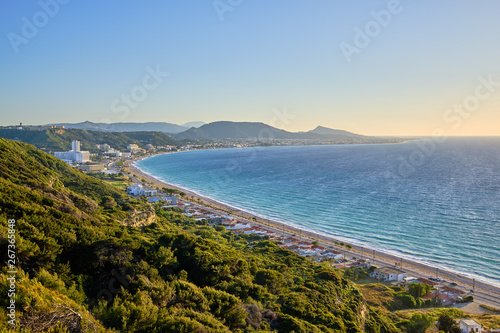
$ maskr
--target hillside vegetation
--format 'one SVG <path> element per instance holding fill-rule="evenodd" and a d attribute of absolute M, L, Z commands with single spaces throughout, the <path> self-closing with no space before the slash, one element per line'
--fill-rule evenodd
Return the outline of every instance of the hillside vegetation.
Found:
<path fill-rule="evenodd" d="M 106 143 L 115 149 L 126 151 L 129 144 L 136 144 L 143 149 L 146 144 L 151 144 L 154 146 L 163 146 L 167 145 L 180 146 L 180 142 L 163 133 L 157 132 L 116 132 L 90 131 L 79 129 L 49 129 L 41 131 L 34 130 L 4 129 L 0 129 L 0 137 L 32 144 L 39 148 L 43 148 L 49 151 L 66 151 L 71 149 L 71 141 L 76 140 L 81 141 L 81 150 L 95 151 L 95 144 L 104 144 Z"/>
<path fill-rule="evenodd" d="M 142 228 L 125 226 L 124 221 L 135 211 L 148 209 L 148 204 L 142 201 L 130 199 L 120 190 L 102 181 L 83 174 L 28 144 L 0 139 L 0 244 L 3 265 L 6 261 L 7 235 L 7 220 L 16 219 L 17 310 L 18 327 L 30 332 L 46 331 L 57 332 L 107 331 L 136 332 L 253 332 L 273 331 L 282 332 L 396 332 L 400 331 L 382 311 L 367 304 L 359 289 L 333 269 L 313 262 L 257 237 L 235 235 L 220 228 L 214 228 L 175 212 L 156 207 L 156 222 Z M 5 311 L 9 298 L 0 297 L 0 332 L 9 328 Z M 6 296 L 9 285 L 3 274 L 0 280 L 0 293 Z M 8 267 L 1 266 L 2 274 Z"/>

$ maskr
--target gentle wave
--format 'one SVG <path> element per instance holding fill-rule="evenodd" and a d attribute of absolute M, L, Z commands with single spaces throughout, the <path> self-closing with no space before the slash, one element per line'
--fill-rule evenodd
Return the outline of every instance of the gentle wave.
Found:
<path fill-rule="evenodd" d="M 402 159 L 408 158 L 417 146 L 412 142 L 394 145 L 319 146 L 279 147 L 194 151 L 161 155 L 139 161 L 135 164 L 145 172 L 167 182 L 259 217 L 275 220 L 362 246 L 375 247 L 390 254 L 446 269 L 492 283 L 499 284 L 500 266 L 497 259 L 500 255 L 500 236 L 498 230 L 500 223 L 500 187 L 491 180 L 500 179 L 500 138 L 469 139 L 451 139 L 436 147 L 434 154 L 427 156 L 425 162 L 408 173 L 387 179 L 384 174 L 397 172 Z"/>

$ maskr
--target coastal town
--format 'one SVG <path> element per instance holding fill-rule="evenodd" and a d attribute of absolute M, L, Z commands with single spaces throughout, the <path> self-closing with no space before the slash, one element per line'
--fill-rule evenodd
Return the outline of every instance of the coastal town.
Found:
<path fill-rule="evenodd" d="M 348 250 L 353 248 L 349 244 L 339 243 L 331 245 L 300 234 L 278 229 L 269 225 L 265 225 L 249 219 L 219 211 L 199 204 L 193 201 L 180 198 L 178 194 L 168 195 L 157 189 L 143 184 L 132 184 L 127 189 L 128 194 L 132 196 L 145 196 L 149 203 L 161 203 L 161 209 L 179 209 L 187 218 L 192 218 L 196 221 L 206 221 L 209 226 L 221 226 L 237 235 L 241 234 L 258 236 L 276 242 L 281 248 L 289 250 L 317 262 L 326 262 L 339 269 L 360 268 L 370 271 L 369 276 L 376 281 L 398 285 L 407 286 L 412 283 L 425 284 L 433 288 L 430 293 L 421 297 L 425 300 L 432 300 L 443 306 L 451 306 L 473 298 L 474 291 L 463 287 L 459 287 L 456 283 L 433 277 L 416 277 L 412 276 L 396 262 L 393 266 L 378 262 L 368 257 L 361 258 L 359 254 L 355 255 Z"/>
<path fill-rule="evenodd" d="M 318 237 L 310 232 L 281 224 L 281 228 L 277 224 L 263 222 L 262 218 L 219 209 L 198 201 L 192 196 L 188 198 L 180 196 L 179 191 L 166 192 L 154 183 L 150 176 L 142 174 L 142 178 L 138 178 L 137 171 L 133 166 L 133 161 L 154 154 L 199 149 L 195 146 L 173 147 L 175 146 L 157 147 L 148 146 L 141 148 L 136 144 L 128 144 L 128 152 L 121 152 L 104 143 L 95 145 L 101 152 L 92 154 L 88 151 L 81 150 L 79 141 L 74 140 L 71 145 L 72 150 L 65 152 L 54 152 L 54 156 L 77 168 L 83 172 L 101 172 L 107 174 L 124 174 L 133 182 L 125 189 L 130 196 L 143 198 L 152 205 L 158 205 L 163 209 L 174 209 L 197 221 L 202 221 L 213 227 L 219 226 L 237 235 L 255 236 L 275 242 L 280 247 L 319 263 L 325 263 L 342 270 L 357 268 L 365 271 L 373 281 L 408 288 L 410 284 L 419 284 L 429 286 L 429 292 L 421 296 L 422 300 L 441 306 L 455 307 L 479 298 L 483 304 L 500 305 L 500 300 L 483 292 L 474 285 L 460 285 L 456 282 L 435 276 L 427 276 L 409 265 L 403 266 L 403 260 L 391 262 L 385 258 L 371 254 L 368 249 L 363 250 L 358 246 L 353 246 L 340 241 L 330 241 L 323 237 Z M 469 328 L 476 330 L 478 323 L 470 320 L 464 320 L 459 323 L 469 332 Z M 92 160 L 100 160 L 102 163 L 93 163 Z M 490 332 L 499 332 L 492 329 Z"/>

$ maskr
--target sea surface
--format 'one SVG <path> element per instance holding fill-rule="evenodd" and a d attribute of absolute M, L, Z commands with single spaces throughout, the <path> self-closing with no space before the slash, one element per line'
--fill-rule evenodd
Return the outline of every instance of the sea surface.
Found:
<path fill-rule="evenodd" d="M 189 151 L 154 156 L 135 163 L 140 169 L 158 178 L 260 216 L 330 235 L 353 243 L 362 244 L 459 272 L 500 286 L 500 137 L 476 137 L 472 138 L 448 138 L 438 143 L 432 140 L 413 141 L 397 144 L 338 145 L 318 146 L 267 147 Z"/>

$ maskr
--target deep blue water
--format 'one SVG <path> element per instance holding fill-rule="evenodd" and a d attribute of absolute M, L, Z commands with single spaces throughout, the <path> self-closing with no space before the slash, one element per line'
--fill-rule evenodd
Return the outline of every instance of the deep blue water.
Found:
<path fill-rule="evenodd" d="M 270 147 L 192 151 L 154 156 L 138 162 L 137 166 L 156 177 L 259 215 L 381 249 L 421 260 L 435 265 L 478 276 L 482 279 L 500 283 L 500 137 L 490 138 L 450 138 L 439 144 L 432 141 L 414 141 L 401 144 Z"/>

